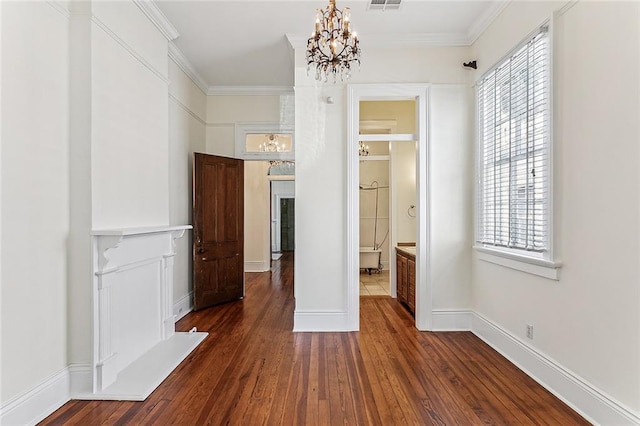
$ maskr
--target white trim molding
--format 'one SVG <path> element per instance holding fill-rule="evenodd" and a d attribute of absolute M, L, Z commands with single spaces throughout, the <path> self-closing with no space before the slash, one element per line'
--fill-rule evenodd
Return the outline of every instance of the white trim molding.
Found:
<path fill-rule="evenodd" d="M 168 56 L 192 81 L 205 95 L 208 93 L 208 85 L 205 81 L 195 69 L 182 52 L 173 42 L 168 42 Z"/>
<path fill-rule="evenodd" d="M 553 280 L 559 280 L 561 263 L 535 259 L 528 257 L 524 257 L 483 247 L 476 246 L 475 249 L 477 259 L 502 266 Z"/>
<path fill-rule="evenodd" d="M 472 45 L 484 32 L 491 24 L 502 12 L 512 0 L 498 0 L 500 1 L 491 2 L 489 6 L 479 18 L 472 24 L 468 30 L 466 37 L 468 45 Z"/>
<path fill-rule="evenodd" d="M 91 20 L 96 26 L 104 31 L 104 33 L 110 37 L 122 47 L 135 59 L 165 84 L 169 85 L 169 80 L 165 71 L 157 69 L 157 68 L 144 58 L 144 56 L 138 52 L 130 45 L 110 28 L 109 26 L 96 16 L 92 14 Z"/>
<path fill-rule="evenodd" d="M 479 314 L 473 312 L 471 330 L 477 336 L 540 384 L 584 417 L 593 424 L 614 425 L 640 424 L 640 416 L 618 402 L 554 360 L 535 348 L 530 346 L 508 331 Z"/>
<path fill-rule="evenodd" d="M 336 332 L 357 331 L 351 326 L 348 313 L 343 311 L 302 311 L 296 310 L 294 313 L 294 325 L 293 332 Z"/>
<path fill-rule="evenodd" d="M 473 314 L 471 310 L 467 309 L 460 310 L 458 309 L 434 309 L 432 312 L 432 331 L 444 332 L 447 331 L 467 331 L 471 330 Z"/>
<path fill-rule="evenodd" d="M 71 13 L 68 7 L 68 6 L 67 2 L 63 2 L 58 0 L 47 0 L 46 3 L 66 18 L 69 19 L 71 18 Z"/>
<path fill-rule="evenodd" d="M 270 270 L 270 262 L 271 261 L 268 260 L 264 261 L 245 261 L 244 264 L 244 271 L 247 272 L 265 272 Z"/>
<path fill-rule="evenodd" d="M 0 409 L 0 424 L 9 426 L 18 425 L 34 425 L 41 421 L 70 400 L 70 379 L 69 368 L 67 367 L 47 378 L 37 385 L 20 395 L 7 401 Z"/>
<path fill-rule="evenodd" d="M 206 127 L 207 123 L 188 107 L 185 105 L 178 99 L 173 95 L 170 92 L 169 97 L 169 99 L 175 103 L 181 109 L 192 117 L 202 125 Z"/>
<path fill-rule="evenodd" d="M 293 87 L 287 86 L 209 86 L 206 94 L 209 96 L 269 96 L 294 95 Z"/>
<path fill-rule="evenodd" d="M 173 311 L 175 320 L 177 322 L 193 310 L 193 292 L 191 291 L 187 294 L 174 303 Z"/>
<path fill-rule="evenodd" d="M 371 48 L 394 48 L 417 47 L 444 46 L 470 46 L 477 40 L 506 7 L 512 0 L 499 0 L 492 3 L 469 28 L 466 32 L 428 33 L 397 34 L 390 38 L 387 34 L 377 33 L 359 33 L 359 37 L 363 46 Z M 287 33 L 286 37 L 290 45 L 294 49 L 305 48 L 308 36 L 297 34 Z"/>
<path fill-rule="evenodd" d="M 159 8 L 153 0 L 133 0 L 134 3 L 156 27 L 167 40 L 171 41 L 179 37 L 179 33 L 173 25 Z"/>

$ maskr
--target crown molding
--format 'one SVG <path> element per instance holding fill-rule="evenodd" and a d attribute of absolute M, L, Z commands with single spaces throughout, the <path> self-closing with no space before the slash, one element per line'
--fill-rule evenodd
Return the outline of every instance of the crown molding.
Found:
<path fill-rule="evenodd" d="M 65 2 L 60 1 L 56 0 L 50 0 L 45 2 L 55 10 L 61 14 L 67 19 L 71 18 L 71 12 L 70 12 L 68 4 Z"/>
<path fill-rule="evenodd" d="M 208 85 L 205 81 L 194 68 L 192 65 L 180 50 L 173 42 L 168 42 L 168 54 L 169 58 L 173 60 L 178 66 L 193 82 L 202 92 L 206 95 L 208 91 Z"/>
<path fill-rule="evenodd" d="M 288 41 L 293 49 L 302 48 L 306 47 L 307 42 L 308 38 L 300 35 L 299 34 L 287 33 L 285 35 Z"/>
<path fill-rule="evenodd" d="M 178 31 L 158 7 L 153 0 L 133 0 L 133 2 L 147 17 L 158 29 L 169 42 L 175 39 L 180 35 Z"/>
<path fill-rule="evenodd" d="M 461 33 L 424 33 L 402 34 L 396 34 L 392 36 L 388 34 L 361 34 L 359 39 L 362 46 L 369 48 L 393 48 L 416 47 L 451 46 L 468 46 L 470 43 L 467 34 Z M 286 34 L 287 40 L 294 49 L 302 48 L 306 48 L 308 38 L 297 34 Z"/>
<path fill-rule="evenodd" d="M 466 33 L 424 33 L 402 34 L 392 35 L 379 33 L 373 34 L 360 33 L 360 42 L 363 47 L 374 48 L 431 47 L 438 46 L 443 47 L 450 46 L 454 47 L 459 46 L 471 46 L 477 39 L 501 13 L 508 5 L 513 0 L 498 0 L 492 2 L 485 12 L 474 22 Z M 307 43 L 308 37 L 297 34 L 286 34 L 286 37 L 293 49 L 305 48 Z"/>
<path fill-rule="evenodd" d="M 511 2 L 511 0 L 501 0 L 490 3 L 492 4 L 485 11 L 470 27 L 467 33 L 468 44 L 471 45 L 475 42 Z"/>
<path fill-rule="evenodd" d="M 469 44 L 466 34 L 460 33 L 415 33 L 411 34 L 398 34 L 391 36 L 384 34 L 369 34 L 359 37 L 361 45 L 368 48 L 391 48 L 449 46 L 468 46 Z"/>
<path fill-rule="evenodd" d="M 237 96 L 248 95 L 253 96 L 260 95 L 267 96 L 290 95 L 294 93 L 293 87 L 289 86 L 209 86 L 207 93 L 208 96 L 221 95 L 233 95 Z"/>

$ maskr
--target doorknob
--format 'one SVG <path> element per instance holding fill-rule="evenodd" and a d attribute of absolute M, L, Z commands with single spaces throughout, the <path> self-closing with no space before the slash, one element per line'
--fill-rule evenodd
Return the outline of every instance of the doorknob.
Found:
<path fill-rule="evenodd" d="M 204 253 L 205 251 L 204 249 L 200 247 L 200 248 L 197 249 L 197 253 L 200 254 Z"/>

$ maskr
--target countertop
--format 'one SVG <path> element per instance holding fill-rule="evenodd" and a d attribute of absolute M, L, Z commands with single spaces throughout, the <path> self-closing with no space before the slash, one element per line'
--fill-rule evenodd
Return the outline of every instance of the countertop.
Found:
<path fill-rule="evenodd" d="M 397 246 L 396 249 L 397 252 L 404 255 L 415 259 L 416 253 L 416 247 L 414 246 Z"/>

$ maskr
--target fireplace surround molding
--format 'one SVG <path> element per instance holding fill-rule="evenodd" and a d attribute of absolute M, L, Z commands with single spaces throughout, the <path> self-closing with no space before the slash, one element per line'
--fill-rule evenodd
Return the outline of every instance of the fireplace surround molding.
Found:
<path fill-rule="evenodd" d="M 175 317 L 173 313 L 173 271 L 175 252 L 175 241 L 191 229 L 191 225 L 98 230 L 92 231 L 93 266 L 92 281 L 92 343 L 91 384 L 83 387 L 86 391 L 75 394 L 74 399 L 125 400 L 144 400 L 209 334 L 193 330 L 189 332 L 175 332 Z"/>

